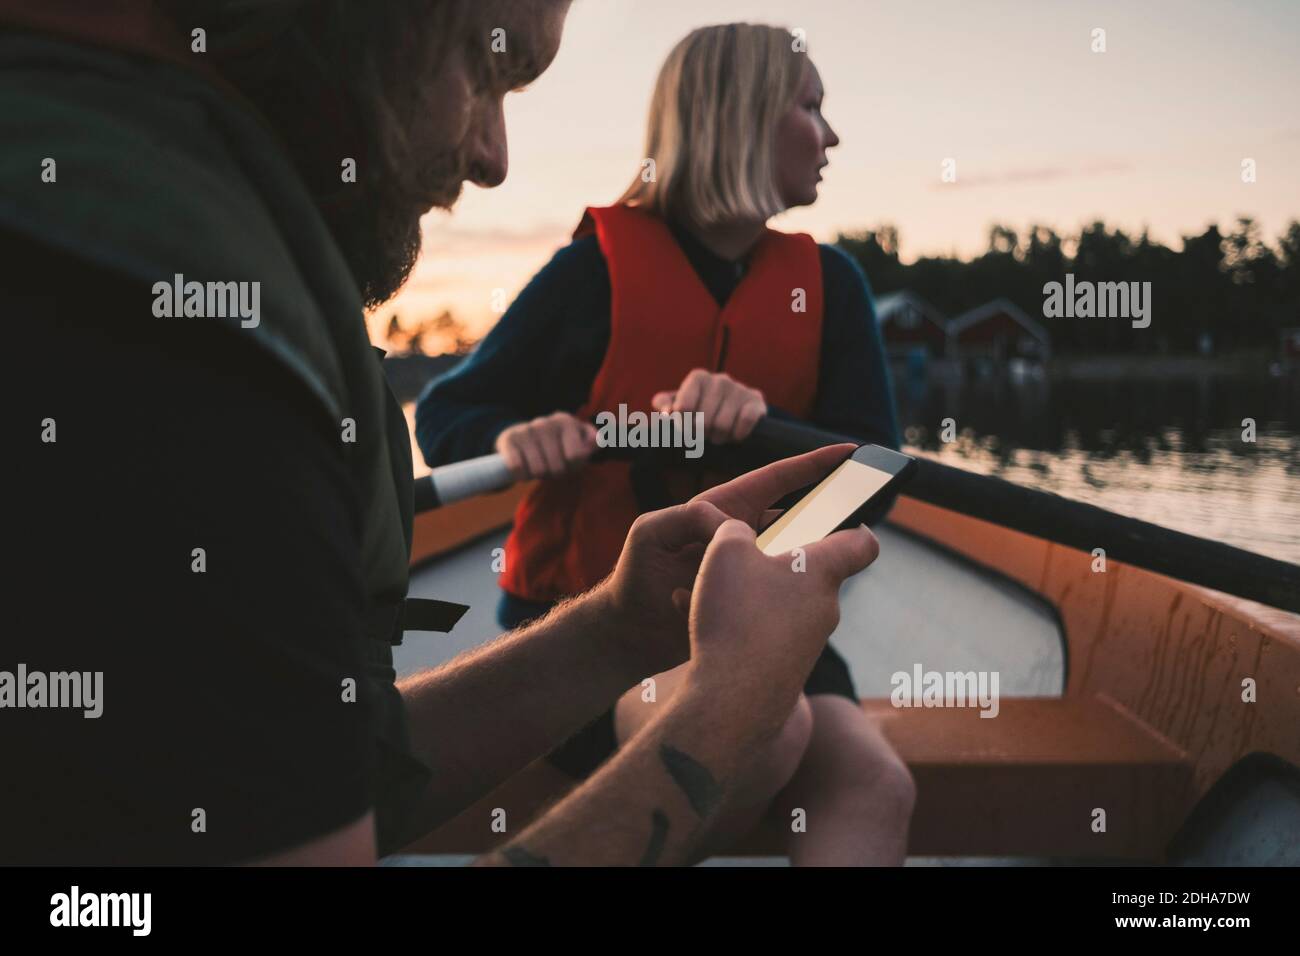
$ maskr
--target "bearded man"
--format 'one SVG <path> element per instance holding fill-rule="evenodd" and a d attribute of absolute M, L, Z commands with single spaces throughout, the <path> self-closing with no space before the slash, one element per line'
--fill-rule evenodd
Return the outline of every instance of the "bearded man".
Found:
<path fill-rule="evenodd" d="M 215 0 L 192 2 L 2 0 L 0 21 L 0 258 L 6 269 L 0 301 L 13 342 L 6 352 L 10 447 L 23 450 L 10 546 L 23 565 L 9 580 L 11 613 L 2 656 L 31 670 L 103 672 L 101 716 L 43 709 L 0 712 L 9 779 L 0 798 L 0 863 L 217 863 L 366 864 L 433 830 L 578 729 L 645 676 L 692 659 L 689 686 L 609 765 L 483 863 L 684 863 L 699 854 L 720 804 L 743 796 L 748 756 L 785 729 L 804 679 L 836 621 L 838 585 L 876 555 L 869 531 L 840 532 L 807 549 L 808 575 L 757 551 L 753 527 L 773 500 L 824 475 L 847 454 L 843 445 L 776 464 L 637 522 L 612 576 L 540 621 L 433 671 L 396 682 L 390 648 L 423 614 L 405 599 L 412 513 L 409 434 L 367 338 L 363 308 L 387 300 L 408 277 L 419 250 L 421 214 L 454 203 L 465 181 L 492 188 L 507 176 L 503 98 L 544 72 L 559 48 L 568 0 Z M 257 316 L 154 309 L 155 285 L 238 283 Z"/>

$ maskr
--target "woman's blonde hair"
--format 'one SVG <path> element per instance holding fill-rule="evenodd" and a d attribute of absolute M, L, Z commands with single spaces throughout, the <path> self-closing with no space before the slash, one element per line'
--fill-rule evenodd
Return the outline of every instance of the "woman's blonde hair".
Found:
<path fill-rule="evenodd" d="M 666 218 L 682 219 L 704 227 L 739 219 L 764 221 L 785 208 L 776 183 L 773 145 L 779 120 L 794 102 L 804 78 L 807 60 L 790 31 L 766 25 L 735 23 L 695 29 L 675 46 L 660 70 L 651 103 L 645 147 L 646 164 L 619 201 L 637 205 Z"/>

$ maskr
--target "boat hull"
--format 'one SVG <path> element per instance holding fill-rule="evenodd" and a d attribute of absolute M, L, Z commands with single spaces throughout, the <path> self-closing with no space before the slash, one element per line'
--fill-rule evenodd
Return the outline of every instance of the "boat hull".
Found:
<path fill-rule="evenodd" d="M 909 853 L 938 856 L 1015 856 L 1163 860 L 1195 807 L 1227 772 L 1252 754 L 1269 754 L 1283 767 L 1300 765 L 1300 618 L 1117 562 L 1101 563 L 1092 555 L 903 496 L 881 530 L 882 554 L 876 565 L 845 587 L 843 622 L 832 640 L 849 661 L 864 704 L 910 766 L 919 786 Z M 426 514 L 417 521 L 415 552 L 427 565 L 414 579 L 413 593 L 464 601 L 476 607 L 478 633 L 437 636 L 437 653 L 426 643 L 398 668 L 431 664 L 494 634 L 492 552 L 523 488 Z M 417 846 L 420 852 L 480 853 L 492 846 L 491 810 L 506 808 L 514 830 L 575 783 L 539 761 Z M 890 700 L 892 675 L 919 666 L 926 670 L 998 673 L 1000 697 L 996 718 L 981 717 L 977 707 L 900 707 Z M 781 853 L 783 848 L 758 842 L 741 848 L 745 853 Z"/>

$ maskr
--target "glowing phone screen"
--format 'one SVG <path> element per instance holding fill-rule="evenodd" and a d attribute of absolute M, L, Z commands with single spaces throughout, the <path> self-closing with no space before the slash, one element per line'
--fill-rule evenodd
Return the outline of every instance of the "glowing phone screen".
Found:
<path fill-rule="evenodd" d="M 767 555 L 781 555 L 819 540 L 830 533 L 888 483 L 894 475 L 848 458 L 811 491 L 758 536 L 756 545 Z"/>

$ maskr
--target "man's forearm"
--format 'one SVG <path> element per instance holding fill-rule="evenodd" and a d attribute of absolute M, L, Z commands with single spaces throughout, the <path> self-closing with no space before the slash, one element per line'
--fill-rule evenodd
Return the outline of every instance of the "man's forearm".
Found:
<path fill-rule="evenodd" d="M 698 850 L 748 754 L 779 726 L 779 721 L 761 721 L 739 700 L 731 704 L 706 700 L 702 692 L 688 687 L 664 705 L 663 713 L 634 736 L 599 772 L 516 838 L 479 860 L 479 864 L 524 866 L 551 865 L 675 865 L 689 862 Z"/>
<path fill-rule="evenodd" d="M 434 778 L 414 826 L 420 833 L 434 828 L 551 749 L 610 706 L 631 686 L 651 674 L 620 650 L 619 622 L 598 587 L 580 598 L 567 602 L 539 621 L 460 656 L 437 669 L 418 674 L 399 682 L 416 754 L 434 771 Z"/>

